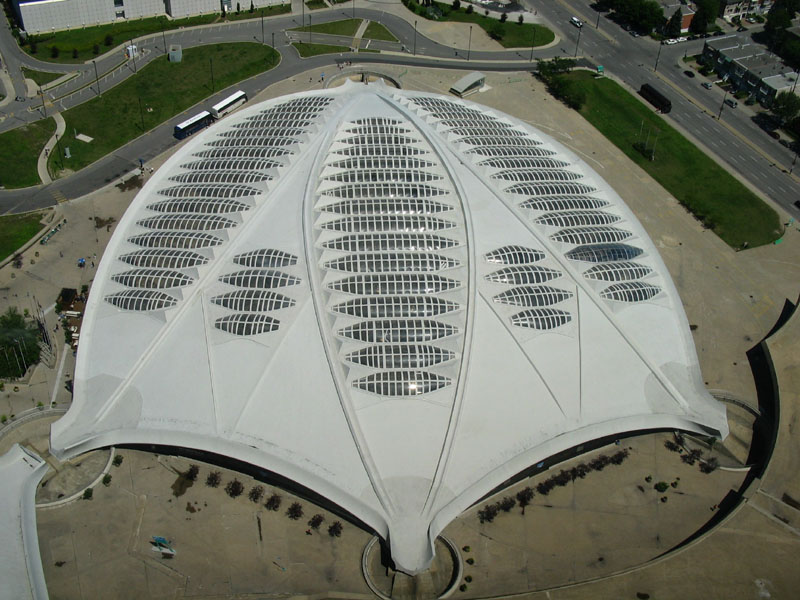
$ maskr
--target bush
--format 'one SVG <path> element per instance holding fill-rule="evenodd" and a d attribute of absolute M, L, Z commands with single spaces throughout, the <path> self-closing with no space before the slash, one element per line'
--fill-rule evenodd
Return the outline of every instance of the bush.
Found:
<path fill-rule="evenodd" d="M 516 493 L 516 499 L 520 506 L 522 510 L 522 514 L 524 514 L 526 505 L 529 505 L 534 495 L 533 491 L 530 487 L 526 487 Z"/>
<path fill-rule="evenodd" d="M 255 503 L 259 503 L 264 494 L 264 487 L 260 485 L 256 485 L 250 489 L 248 496 L 251 501 Z"/>
<path fill-rule="evenodd" d="M 459 590 L 462 592 L 464 592 L 467 590 L 467 586 L 466 584 L 462 584 L 459 586 Z"/>
<path fill-rule="evenodd" d="M 112 35 L 111 34 L 107 34 L 104 39 L 104 45 L 108 47 L 113 45 L 114 41 L 114 39 Z"/>
<path fill-rule="evenodd" d="M 60 53 L 59 47 L 55 46 L 51 46 L 50 48 L 50 52 L 51 58 L 55 59 L 59 57 Z"/>
<path fill-rule="evenodd" d="M 501 500 L 499 505 L 501 510 L 508 512 L 516 506 L 516 501 L 513 497 L 507 496 Z M 529 487 L 525 489 L 530 489 Z"/>
<path fill-rule="evenodd" d="M 186 480 L 194 482 L 197 478 L 199 472 L 199 468 L 195 465 L 190 465 L 189 469 L 182 475 Z"/>
<path fill-rule="evenodd" d="M 320 514 L 315 514 L 308 522 L 309 527 L 317 531 L 324 520 L 324 516 Z"/>
<path fill-rule="evenodd" d="M 93 54 L 95 55 L 99 55 L 100 51 L 100 47 L 98 44 L 94 44 L 92 50 Z"/>
<path fill-rule="evenodd" d="M 93 490 L 92 488 L 88 488 L 84 490 L 82 497 L 85 500 L 91 500 L 93 496 Z"/>
<path fill-rule="evenodd" d="M 209 473 L 206 479 L 206 485 L 209 487 L 216 488 L 220 485 L 221 481 L 221 473 L 218 471 L 213 471 Z"/>
<path fill-rule="evenodd" d="M 103 485 L 107 487 L 110 485 L 112 478 L 113 477 L 109 474 L 105 474 L 102 480 Z"/>
<path fill-rule="evenodd" d="M 699 468 L 702 473 L 709 474 L 716 470 L 719 465 L 718 460 L 713 457 L 704 461 L 700 461 Z"/>
<path fill-rule="evenodd" d="M 340 537 L 343 529 L 342 525 L 339 521 L 335 521 L 328 529 L 328 534 L 332 537 Z"/>
<path fill-rule="evenodd" d="M 275 511 L 279 510 L 280 506 L 281 506 L 282 500 L 281 496 L 273 493 L 269 498 L 265 504 L 265 508 L 268 510 Z"/>
<path fill-rule="evenodd" d="M 522 25 L 524 22 L 524 18 L 522 14 L 520 14 L 517 21 L 519 25 Z"/>
<path fill-rule="evenodd" d="M 289 507 L 286 514 L 292 520 L 299 520 L 303 515 L 303 509 L 301 504 L 297 502 L 293 502 Z"/>
<path fill-rule="evenodd" d="M 469 557 L 471 558 L 467 558 L 465 562 L 470 565 L 474 565 L 475 562 L 473 558 Z"/>
<path fill-rule="evenodd" d="M 497 515 L 499 511 L 499 506 L 496 504 L 492 504 L 484 506 L 484 508 L 478 511 L 478 517 L 481 524 L 487 522 L 491 523 Z"/>
<path fill-rule="evenodd" d="M 124 459 L 122 454 L 116 454 L 112 462 L 112 463 L 115 467 L 119 467 L 122 463 Z"/>
<path fill-rule="evenodd" d="M 6 423 L 8 419 L 7 415 L 3 414 L 1 415 L 0 416 L 0 423 L 4 424 Z"/>
<path fill-rule="evenodd" d="M 668 483 L 664 481 L 660 481 L 654 485 L 654 489 L 660 493 L 662 493 L 666 491 L 669 487 Z"/>
<path fill-rule="evenodd" d="M 77 59 L 78 57 L 78 50 L 75 48 L 73 48 L 72 51 L 72 57 L 73 59 Z"/>
<path fill-rule="evenodd" d="M 466 9 L 466 14 L 472 14 L 474 11 L 473 5 L 471 4 L 469 4 Z"/>
<path fill-rule="evenodd" d="M 458 10 L 462 7 L 461 6 L 460 0 L 453 0 L 452 5 L 452 9 L 457 11 Z"/>
<path fill-rule="evenodd" d="M 505 23 L 507 20 L 507 13 L 503 12 L 500 17 L 500 21 L 501 23 Z"/>
<path fill-rule="evenodd" d="M 239 496 L 243 493 L 244 489 L 243 484 L 236 479 L 234 479 L 226 484 L 225 491 L 231 498 L 235 498 Z"/>
<path fill-rule="evenodd" d="M 468 583 L 471 583 L 473 579 L 472 576 L 468 575 L 463 579 Z"/>

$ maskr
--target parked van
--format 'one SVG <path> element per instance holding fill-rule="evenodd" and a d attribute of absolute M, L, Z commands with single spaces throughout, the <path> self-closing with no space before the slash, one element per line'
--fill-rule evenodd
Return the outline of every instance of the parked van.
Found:
<path fill-rule="evenodd" d="M 583 25 L 582 21 L 576 17 L 575 18 L 574 16 L 570 18 L 570 23 L 579 28 L 581 28 Z"/>
<path fill-rule="evenodd" d="M 738 102 L 733 99 L 729 98 L 724 100 L 725 104 L 726 104 L 732 108 L 736 108 L 738 106 Z"/>

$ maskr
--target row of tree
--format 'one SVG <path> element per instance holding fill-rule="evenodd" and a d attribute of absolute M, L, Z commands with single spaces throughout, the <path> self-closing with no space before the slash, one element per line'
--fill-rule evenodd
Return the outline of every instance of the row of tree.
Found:
<path fill-rule="evenodd" d="M 768 14 L 764 30 L 767 44 L 771 50 L 780 56 L 788 64 L 796 69 L 800 68 L 800 39 L 786 30 L 792 27 L 792 21 L 800 10 L 800 0 L 775 0 Z"/>
<path fill-rule="evenodd" d="M 663 30 L 667 37 L 677 37 L 681 34 L 682 16 L 680 8 L 676 9 L 669 20 L 666 19 L 661 4 L 653 0 L 601 0 L 594 5 L 600 11 L 614 11 L 616 20 L 628 24 L 636 31 L 643 34 L 648 34 L 653 31 Z M 714 23 L 719 11 L 719 0 L 696 0 L 696 12 L 690 26 L 690 32 L 697 34 L 706 33 L 710 25 Z"/>

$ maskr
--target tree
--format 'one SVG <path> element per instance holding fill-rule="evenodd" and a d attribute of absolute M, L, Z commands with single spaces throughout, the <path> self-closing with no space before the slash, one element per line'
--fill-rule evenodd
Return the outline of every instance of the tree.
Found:
<path fill-rule="evenodd" d="M 523 516 L 525 512 L 525 507 L 530 504 L 530 503 L 533 498 L 534 494 L 533 490 L 529 487 L 526 487 L 518 492 L 517 491 L 516 498 L 518 503 L 522 510 Z"/>
<path fill-rule="evenodd" d="M 51 58 L 55 59 L 59 57 L 60 53 L 60 49 L 56 46 L 51 46 L 50 50 L 51 52 Z"/>
<path fill-rule="evenodd" d="M 466 14 L 472 14 L 474 11 L 473 5 L 471 4 L 469 4 L 466 9 Z"/>
<path fill-rule="evenodd" d="M 273 493 L 269 498 L 265 504 L 265 508 L 268 510 L 275 511 L 279 510 L 282 502 L 282 499 L 280 495 Z"/>
<path fill-rule="evenodd" d="M 666 24 L 665 33 L 666 37 L 674 38 L 680 36 L 681 30 L 682 20 L 682 16 L 680 8 L 675 10 L 672 16 Z"/>
<path fill-rule="evenodd" d="M 311 529 L 318 530 L 320 526 L 324 520 L 324 516 L 320 514 L 315 514 L 308 522 L 308 524 Z"/>
<path fill-rule="evenodd" d="M 241 3 L 237 2 L 236 7 L 236 13 L 237 15 L 240 14 L 240 4 Z"/>
<path fill-rule="evenodd" d="M 36 54 L 38 49 L 37 47 L 37 43 L 36 42 L 32 40 L 30 43 L 30 50 L 31 54 Z"/>
<path fill-rule="evenodd" d="M 39 334 L 38 327 L 31 321 L 26 320 L 24 316 L 20 314 L 16 307 L 9 307 L 0 317 L 0 377 L 13 378 L 22 377 L 29 367 L 39 362 L 40 351 L 39 344 Z"/>
<path fill-rule="evenodd" d="M 335 521 L 328 529 L 328 532 L 331 537 L 340 537 L 343 528 L 341 523 L 339 521 Z"/>
<path fill-rule="evenodd" d="M 523 14 L 520 14 L 518 17 L 518 21 L 517 21 L 519 25 L 522 25 L 524 22 L 524 18 Z"/>
<path fill-rule="evenodd" d="M 499 505 L 501 510 L 508 512 L 516 505 L 516 501 L 513 497 L 507 496 L 500 501 Z"/>
<path fill-rule="evenodd" d="M 250 489 L 248 496 L 251 501 L 255 503 L 259 503 L 264 493 L 264 487 L 260 485 L 256 485 Z"/>
<path fill-rule="evenodd" d="M 782 91 L 777 96 L 770 107 L 770 111 L 778 117 L 782 124 L 796 118 L 800 113 L 800 97 L 788 91 Z"/>
<path fill-rule="evenodd" d="M 254 4 L 252 0 L 251 1 L 249 11 L 251 13 L 255 12 L 254 11 Z"/>
<path fill-rule="evenodd" d="M 104 45 L 108 47 L 109 46 L 113 45 L 114 39 L 112 35 L 111 34 L 107 34 L 104 39 Z"/>
<path fill-rule="evenodd" d="M 293 502 L 289 507 L 286 514 L 292 520 L 299 520 L 303 515 L 303 509 L 301 504 L 297 502 Z"/>
<path fill-rule="evenodd" d="M 239 496 L 243 493 L 244 489 L 243 484 L 236 479 L 234 479 L 226 484 L 225 491 L 231 498 L 235 498 Z"/>
<path fill-rule="evenodd" d="M 221 482 L 221 473 L 218 471 L 213 471 L 207 475 L 206 484 L 209 487 L 215 488 L 219 486 Z"/>
<path fill-rule="evenodd" d="M 99 44 L 94 44 L 92 50 L 94 55 L 98 55 L 100 50 Z"/>
<path fill-rule="evenodd" d="M 500 17 L 500 21 L 501 23 L 505 23 L 507 20 L 507 13 L 503 12 Z"/>
<path fill-rule="evenodd" d="M 696 2 L 697 10 L 690 25 L 690 30 L 694 33 L 703 33 L 707 32 L 708 28 L 716 19 L 719 13 L 719 0 L 699 0 Z"/>
<path fill-rule="evenodd" d="M 453 0 L 452 5 L 452 9 L 456 11 L 460 10 L 461 4 L 460 0 Z"/>
<path fill-rule="evenodd" d="M 72 57 L 73 59 L 77 59 L 78 57 L 78 52 L 77 48 L 73 48 L 72 51 Z"/>
<path fill-rule="evenodd" d="M 199 468 L 195 465 L 190 465 L 189 469 L 184 473 L 183 472 L 183 477 L 187 480 L 192 482 L 196 481 L 199 472 Z"/>

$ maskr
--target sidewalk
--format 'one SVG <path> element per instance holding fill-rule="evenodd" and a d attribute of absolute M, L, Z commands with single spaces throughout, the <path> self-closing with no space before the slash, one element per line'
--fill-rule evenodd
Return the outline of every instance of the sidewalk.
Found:
<path fill-rule="evenodd" d="M 55 133 L 47 142 L 41 152 L 38 159 L 37 168 L 38 174 L 43 184 L 48 184 L 53 181 L 49 174 L 47 167 L 49 153 L 53 151 L 57 143 L 57 138 L 63 137 L 65 130 L 65 122 L 60 113 L 56 112 L 51 115 L 56 123 L 56 129 Z"/>

